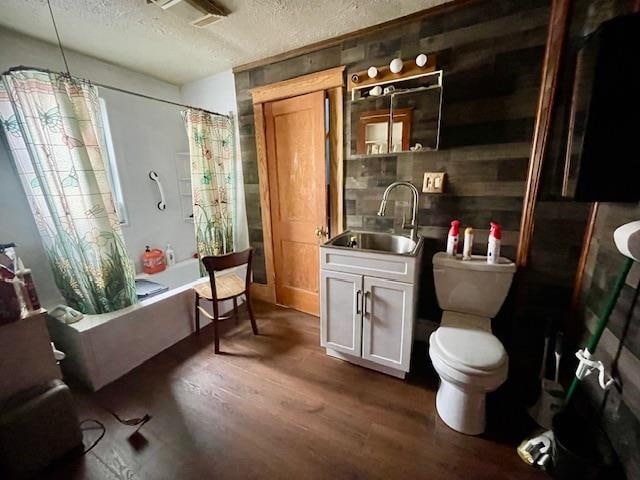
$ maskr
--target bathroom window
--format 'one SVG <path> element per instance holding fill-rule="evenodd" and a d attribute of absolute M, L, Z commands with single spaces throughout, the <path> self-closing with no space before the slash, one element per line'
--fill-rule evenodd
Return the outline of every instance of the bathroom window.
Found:
<path fill-rule="evenodd" d="M 128 225 L 128 219 L 116 160 L 111 133 L 105 99 L 99 97 L 100 113 L 102 120 L 107 151 L 107 156 L 105 166 L 107 170 L 107 174 L 111 189 L 119 221 L 121 225 Z"/>

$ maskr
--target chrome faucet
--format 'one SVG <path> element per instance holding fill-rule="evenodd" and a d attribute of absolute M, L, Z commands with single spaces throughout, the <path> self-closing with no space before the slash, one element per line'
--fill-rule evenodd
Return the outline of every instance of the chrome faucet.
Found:
<path fill-rule="evenodd" d="M 396 181 L 389 185 L 384 192 L 382 198 L 379 209 L 377 213 L 378 216 L 384 216 L 388 199 L 389 192 L 399 186 L 404 186 L 410 189 L 412 193 L 412 219 L 411 224 L 406 225 L 404 215 L 403 217 L 402 228 L 411 230 L 410 239 L 417 242 L 418 223 L 417 218 L 417 212 L 419 200 L 419 193 L 415 186 L 409 182 L 405 181 Z"/>

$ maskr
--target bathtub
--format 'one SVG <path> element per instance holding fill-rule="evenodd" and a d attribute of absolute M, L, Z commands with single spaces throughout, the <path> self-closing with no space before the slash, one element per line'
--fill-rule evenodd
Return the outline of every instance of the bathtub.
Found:
<path fill-rule="evenodd" d="M 193 258 L 177 263 L 161 272 L 153 274 L 149 274 L 143 273 L 136 275 L 136 279 L 146 279 L 168 286 L 170 290 L 176 289 L 191 283 L 200 279 L 199 263 L 198 259 Z"/>
<path fill-rule="evenodd" d="M 48 323 L 51 336 L 57 348 L 65 352 L 66 358 L 62 363 L 63 372 L 81 382 L 94 391 L 119 378 L 134 368 L 194 332 L 194 294 L 191 287 L 210 280 L 200 277 L 198 259 L 190 259 L 178 263 L 157 274 L 140 274 L 135 278 L 143 278 L 168 286 L 169 290 L 121 310 L 105 314 L 87 315 L 77 323 L 66 325 L 49 316 Z M 220 302 L 220 311 L 224 314 L 232 309 L 232 301 Z M 201 327 L 211 322 L 207 317 L 201 316 Z M 202 302 L 203 307 L 210 309 L 209 302 Z"/>

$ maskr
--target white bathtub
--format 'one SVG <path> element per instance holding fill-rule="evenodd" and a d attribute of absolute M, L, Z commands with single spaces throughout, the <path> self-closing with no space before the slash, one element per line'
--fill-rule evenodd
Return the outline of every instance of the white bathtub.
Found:
<path fill-rule="evenodd" d="M 146 279 L 168 286 L 170 290 L 175 289 L 188 284 L 199 279 L 200 278 L 199 265 L 198 259 L 193 258 L 177 263 L 163 271 L 155 274 L 149 274 L 143 273 L 136 275 L 136 279 Z"/>
<path fill-rule="evenodd" d="M 52 318 L 48 322 L 50 333 L 57 347 L 68 356 L 62 363 L 63 372 L 79 380 L 93 390 L 97 390 L 120 377 L 140 364 L 194 332 L 194 294 L 191 286 L 210 280 L 200 277 L 198 259 L 190 259 L 178 263 L 162 272 L 151 275 L 144 274 L 136 276 L 169 286 L 169 290 L 121 310 L 107 314 L 87 315 L 77 323 L 66 325 Z M 232 306 L 230 301 L 221 303 L 221 312 L 231 311 Z M 208 318 L 201 316 L 201 327 L 210 323 Z"/>

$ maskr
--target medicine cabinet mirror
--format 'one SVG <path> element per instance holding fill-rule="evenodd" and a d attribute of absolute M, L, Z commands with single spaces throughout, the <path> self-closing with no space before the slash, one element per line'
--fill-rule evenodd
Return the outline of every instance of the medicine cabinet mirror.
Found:
<path fill-rule="evenodd" d="M 442 97 L 442 71 L 436 71 L 412 78 L 375 84 L 353 89 L 350 105 L 351 155 L 371 155 L 434 150 L 438 150 Z"/>

